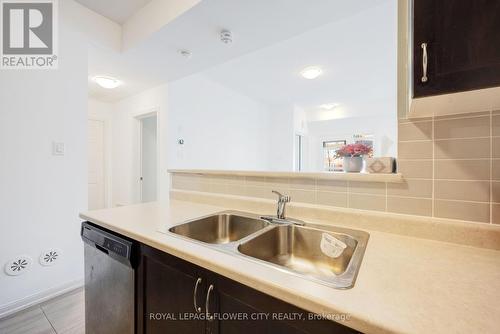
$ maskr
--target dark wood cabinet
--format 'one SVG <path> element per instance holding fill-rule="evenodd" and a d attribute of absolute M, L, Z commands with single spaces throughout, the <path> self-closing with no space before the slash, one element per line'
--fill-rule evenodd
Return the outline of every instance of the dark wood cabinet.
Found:
<path fill-rule="evenodd" d="M 221 315 L 245 314 L 244 319 L 234 320 L 229 320 L 221 319 L 216 322 L 217 333 L 225 334 L 238 333 L 261 333 L 265 334 L 282 333 L 287 334 L 312 333 L 316 334 L 349 333 L 358 333 L 358 332 L 332 321 L 320 319 L 314 314 L 303 310 L 292 305 L 220 275 L 214 275 L 214 280 L 216 289 L 217 307 L 217 311 Z"/>
<path fill-rule="evenodd" d="M 336 322 L 322 319 L 315 315 L 244 285 L 195 265 L 142 244 L 137 276 L 136 314 L 137 334 L 189 333 L 228 334 L 239 333 L 278 334 L 313 333 L 318 334 L 359 333 Z"/>
<path fill-rule="evenodd" d="M 420 97 L 500 86 L 500 0 L 413 0 L 413 97 Z M 425 67 L 425 56 L 428 60 Z"/>
<path fill-rule="evenodd" d="M 206 280 L 201 279 L 203 273 L 187 263 L 176 259 L 166 254 L 147 247 L 141 247 L 141 258 L 138 270 L 137 291 L 138 300 L 137 307 L 138 314 L 145 315 L 138 318 L 139 333 L 149 333 L 176 334 L 180 333 L 191 334 L 206 333 L 206 323 L 203 319 L 191 318 L 184 316 L 194 313 L 194 297 L 201 310 L 202 297 L 201 293 L 205 290 Z"/>

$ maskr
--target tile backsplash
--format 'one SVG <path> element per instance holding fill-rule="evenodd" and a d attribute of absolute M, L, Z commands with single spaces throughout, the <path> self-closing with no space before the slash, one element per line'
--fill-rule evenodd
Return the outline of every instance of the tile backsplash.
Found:
<path fill-rule="evenodd" d="M 453 115 L 417 120 L 399 120 L 399 153 L 398 166 L 409 187 L 414 183 L 412 193 L 404 196 L 430 200 L 431 205 L 426 208 L 426 214 L 436 217 L 500 224 L 500 213 L 499 209 L 500 197 L 500 176 L 498 170 L 500 166 L 500 111 Z M 415 189 L 425 189 L 430 191 L 417 193 Z"/>
<path fill-rule="evenodd" d="M 289 193 L 293 201 L 314 204 L 444 218 L 456 219 L 476 222 L 500 224 L 500 111 L 488 112 L 413 120 L 403 119 L 399 122 L 398 171 L 403 174 L 404 182 L 400 183 L 325 180 L 317 179 L 286 178 L 225 175 L 208 175 L 175 173 L 172 177 L 172 188 L 176 189 L 274 199 L 271 189 Z"/>

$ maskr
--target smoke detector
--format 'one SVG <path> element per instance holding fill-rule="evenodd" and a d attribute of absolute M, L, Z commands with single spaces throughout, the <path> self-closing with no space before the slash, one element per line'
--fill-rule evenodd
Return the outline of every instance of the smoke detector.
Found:
<path fill-rule="evenodd" d="M 31 257 L 22 255 L 20 255 L 9 261 L 5 264 L 4 270 L 7 275 L 12 276 L 18 276 L 23 274 L 28 271 L 31 267 L 33 261 Z"/>
<path fill-rule="evenodd" d="M 59 262 L 60 259 L 62 254 L 61 250 L 57 249 L 53 248 L 55 249 L 48 249 L 42 252 L 39 258 L 39 263 L 43 266 L 51 266 L 58 262 Z"/>
<path fill-rule="evenodd" d="M 181 50 L 178 50 L 178 53 L 183 57 L 187 59 L 191 58 L 192 54 L 192 52 L 188 50 L 183 49 L 179 49 Z"/>
<path fill-rule="evenodd" d="M 231 44 L 233 40 L 232 32 L 228 30 L 222 30 L 220 33 L 220 40 L 225 44 Z"/>

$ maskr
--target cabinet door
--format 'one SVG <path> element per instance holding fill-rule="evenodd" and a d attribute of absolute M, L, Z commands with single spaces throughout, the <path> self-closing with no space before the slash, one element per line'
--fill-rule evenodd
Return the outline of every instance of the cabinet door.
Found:
<path fill-rule="evenodd" d="M 326 320 L 310 319 L 312 314 L 285 302 L 219 275 L 214 274 L 210 281 L 215 287 L 214 302 L 209 305 L 211 312 L 218 313 L 216 319 L 207 323 L 212 333 L 227 334 L 239 333 L 243 334 L 247 333 L 272 334 L 299 334 L 312 333 L 316 334 L 359 333 L 336 322 Z"/>
<path fill-rule="evenodd" d="M 413 83 L 414 97 L 419 97 L 449 93 L 500 86 L 500 1 L 496 0 L 413 0 Z M 424 53 L 423 43 L 426 43 L 427 59 L 427 72 L 425 76 L 423 63 Z"/>
<path fill-rule="evenodd" d="M 138 281 L 138 317 L 143 317 L 138 322 L 138 333 L 149 334 L 176 334 L 180 333 L 191 334 L 200 334 L 205 333 L 205 319 L 192 317 L 196 314 L 194 297 L 201 311 L 203 311 L 205 285 L 206 281 L 196 267 L 170 256 L 144 246 L 137 274 L 141 277 Z M 198 286 L 196 296 L 194 291 L 198 281 Z"/>

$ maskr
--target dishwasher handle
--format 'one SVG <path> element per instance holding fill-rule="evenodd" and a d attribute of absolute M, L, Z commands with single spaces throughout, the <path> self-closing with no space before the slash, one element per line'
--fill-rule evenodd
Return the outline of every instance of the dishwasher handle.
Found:
<path fill-rule="evenodd" d="M 94 244 L 96 249 L 97 249 L 103 252 L 104 253 L 109 255 L 109 250 L 97 244 Z"/>

